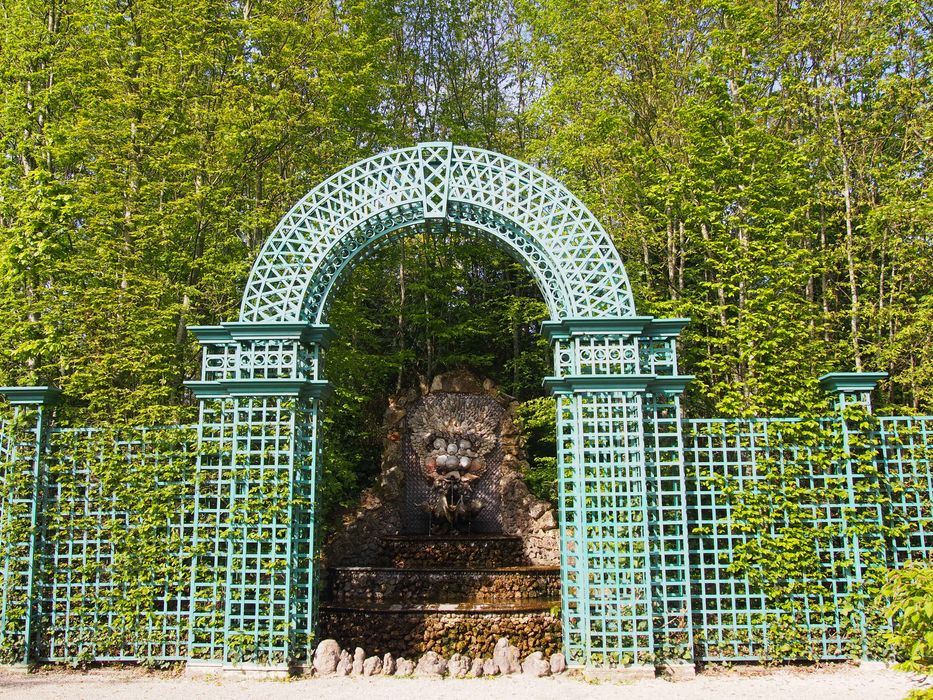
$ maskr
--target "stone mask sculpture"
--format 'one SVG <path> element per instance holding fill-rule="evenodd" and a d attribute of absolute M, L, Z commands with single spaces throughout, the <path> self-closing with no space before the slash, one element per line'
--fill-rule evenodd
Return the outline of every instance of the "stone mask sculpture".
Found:
<path fill-rule="evenodd" d="M 430 518 L 429 528 L 435 533 L 469 531 L 471 520 L 485 507 L 483 501 L 474 495 L 474 484 L 486 470 L 486 458 L 497 446 L 498 417 L 485 410 L 464 416 L 451 395 L 437 395 L 435 400 L 423 404 L 411 417 L 412 443 L 422 467 L 423 476 L 431 483 L 430 496 L 418 505 Z"/>

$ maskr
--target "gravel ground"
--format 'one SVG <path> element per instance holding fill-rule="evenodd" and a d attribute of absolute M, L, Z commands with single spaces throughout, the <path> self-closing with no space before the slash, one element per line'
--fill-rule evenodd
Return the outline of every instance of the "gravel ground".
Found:
<path fill-rule="evenodd" d="M 85 673 L 54 670 L 22 675 L 0 670 L 0 698 L 21 698 L 83 700 L 175 700 L 245 700 L 255 698 L 278 700 L 321 698 L 337 700 L 399 700 L 406 697 L 421 700 L 567 700 L 578 697 L 590 700 L 787 700 L 901 700 L 919 684 L 910 675 L 890 670 L 840 666 L 819 669 L 739 670 L 705 673 L 690 681 L 671 683 L 660 679 L 624 684 L 608 683 L 589 683 L 578 677 L 527 678 L 518 676 L 486 679 L 441 680 L 390 677 L 304 678 L 285 680 L 196 679 L 135 670 L 101 669 Z"/>

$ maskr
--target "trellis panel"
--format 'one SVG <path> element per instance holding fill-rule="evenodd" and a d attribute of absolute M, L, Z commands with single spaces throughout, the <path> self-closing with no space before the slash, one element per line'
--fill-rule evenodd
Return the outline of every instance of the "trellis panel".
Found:
<path fill-rule="evenodd" d="M 854 586 L 852 541 L 843 536 L 848 495 L 844 464 L 814 458 L 814 447 L 789 445 L 780 434 L 794 419 L 683 420 L 685 490 L 678 494 L 673 423 L 662 414 L 671 409 L 668 398 L 645 401 L 640 409 L 632 392 L 605 395 L 559 396 L 559 467 L 565 647 L 571 660 L 651 660 L 651 653 L 674 659 L 685 634 L 695 634 L 699 660 L 729 661 L 783 658 L 773 644 L 779 625 L 792 622 L 817 658 L 842 659 L 858 653 L 862 635 L 858 618 L 843 613 Z M 128 471 L 165 459 L 178 460 L 177 473 L 193 470 L 195 455 L 183 448 L 192 428 L 159 429 L 159 440 L 147 439 L 148 430 L 111 432 L 85 429 L 52 429 L 48 489 L 42 501 L 44 541 L 39 550 L 34 602 L 33 660 L 172 660 L 217 657 L 225 654 L 224 606 L 227 576 L 204 577 L 204 571 L 227 572 L 261 600 L 249 622 L 254 647 L 270 642 L 264 631 L 276 629 L 271 596 L 286 603 L 296 632 L 291 642 L 295 655 L 305 655 L 314 620 L 313 551 L 313 511 L 306 506 L 314 488 L 314 408 L 304 408 L 295 418 L 306 428 L 295 433 L 305 460 L 294 481 L 295 508 L 292 512 L 290 595 L 281 587 L 265 592 L 259 548 L 231 560 L 236 538 L 229 528 L 230 484 L 216 477 L 202 454 L 203 477 L 179 482 L 152 482 L 145 495 L 168 503 L 177 498 L 177 514 L 149 536 L 163 545 L 165 567 L 146 580 L 125 575 L 135 541 L 125 536 L 139 520 L 98 477 L 100 460 L 124 460 Z M 782 609 L 731 568 L 736 547 L 750 540 L 750 533 L 735 530 L 734 492 L 752 493 L 780 466 L 794 467 L 793 481 L 814 494 L 836 493 L 835 499 L 801 503 L 802 510 L 814 527 L 838 527 L 840 534 L 820 543 L 822 596 L 799 596 L 794 610 Z M 933 485 L 930 457 L 933 452 L 933 417 L 882 417 L 867 436 L 877 444 L 874 462 L 891 486 L 885 520 L 902 528 L 885 545 L 890 566 L 933 557 Z M 23 653 L 29 526 L 18 539 L 4 538 L 1 583 L 2 644 Z M 32 470 L 36 443 L 34 422 L 14 434 L 6 421 L 0 436 L 4 483 L 0 517 L 7 533 L 11 518 L 31 514 L 32 481 L 13 478 L 11 468 Z M 231 451 L 233 430 L 223 422 L 234 402 L 218 402 L 201 423 L 204 453 Z M 682 496 L 688 505 L 689 571 L 685 572 L 677 535 L 677 502 Z M 636 445 L 610 436 L 611 423 L 623 422 L 635 436 L 640 413 L 645 461 Z M 152 587 L 143 606 L 126 607 L 127 594 L 141 581 Z M 840 421 L 825 418 L 820 429 L 839 442 Z M 177 446 L 163 454 L 167 436 L 178 434 Z M 681 627 L 683 605 L 693 606 L 688 625 Z M 259 439 L 268 443 L 283 436 L 279 428 Z M 285 543 L 262 535 L 255 546 Z M 692 581 L 691 596 L 684 600 L 685 574 Z M 579 444 L 576 437 L 591 429 L 594 435 Z"/>

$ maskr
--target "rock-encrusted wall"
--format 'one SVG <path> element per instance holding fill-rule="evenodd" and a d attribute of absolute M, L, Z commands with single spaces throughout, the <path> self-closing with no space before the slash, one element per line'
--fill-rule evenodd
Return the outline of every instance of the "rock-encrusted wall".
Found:
<path fill-rule="evenodd" d="M 490 380 L 482 381 L 469 372 L 456 371 L 437 376 L 428 390 L 409 392 L 392 400 L 386 412 L 383 428 L 385 436 L 380 478 L 376 486 L 363 492 L 358 508 L 344 515 L 341 526 L 335 529 L 323 548 L 325 566 L 386 566 L 383 539 L 401 534 L 406 496 L 405 450 L 410 441 L 409 412 L 424 404 L 425 399 L 438 394 L 469 394 L 486 397 L 501 410 L 487 412 L 498 420 L 496 455 L 501 451 L 501 462 L 496 471 L 495 495 L 499 500 L 497 506 L 498 524 L 502 534 L 521 536 L 526 563 L 541 566 L 553 566 L 559 564 L 559 546 L 556 514 L 550 503 L 532 497 L 520 473 L 527 464 L 516 419 L 517 401 L 499 391 Z"/>
<path fill-rule="evenodd" d="M 330 600 L 335 604 L 345 603 L 359 605 L 364 602 L 380 604 L 389 601 L 396 604 L 445 603 L 451 600 L 469 601 L 479 606 L 509 601 L 546 599 L 557 600 L 560 595 L 560 575 L 551 567 L 529 567 L 505 569 L 498 571 L 483 568 L 451 571 L 425 569 L 417 572 L 419 576 L 410 576 L 411 570 L 391 570 L 362 567 L 350 567 L 335 570 L 331 582 Z"/>
<path fill-rule="evenodd" d="M 497 639 L 503 636 L 515 640 L 515 646 L 523 656 L 539 650 L 548 655 L 561 652 L 561 629 L 559 617 L 551 612 L 531 612 L 523 614 L 512 611 L 502 615 L 494 611 L 462 614 L 438 612 L 393 614 L 390 621 L 379 611 L 355 611 L 350 621 L 342 618 L 340 626 L 344 639 L 340 642 L 346 646 L 365 646 L 367 651 L 379 655 L 389 653 L 395 656 L 415 657 L 432 651 L 443 656 L 454 654 L 467 654 L 473 656 L 492 656 Z M 329 618 L 337 613 L 322 610 L 320 624 L 326 636 L 333 624 Z"/>

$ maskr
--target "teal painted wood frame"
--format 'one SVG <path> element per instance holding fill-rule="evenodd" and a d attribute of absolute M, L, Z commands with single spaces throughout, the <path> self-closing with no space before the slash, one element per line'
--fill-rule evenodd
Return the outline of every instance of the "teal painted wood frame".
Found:
<path fill-rule="evenodd" d="M 862 615 L 865 576 L 933 556 L 933 416 L 885 416 L 857 423 L 863 432 L 847 437 L 856 450 L 845 452 L 840 414 L 819 419 L 820 443 L 797 443 L 789 428 L 803 419 L 677 419 L 677 394 L 640 398 L 609 390 L 560 394 L 564 436 L 579 423 L 642 413 L 643 459 L 604 437 L 578 444 L 572 435 L 559 443 L 567 652 L 582 660 L 588 650 L 600 659 L 643 662 L 688 659 L 678 654 L 693 647 L 697 661 L 748 661 L 785 658 L 783 634 L 792 629 L 808 658 L 843 659 L 863 654 L 872 629 Z M 263 457 L 267 474 L 233 467 L 232 404 L 206 402 L 200 466 L 185 445 L 193 443 L 190 426 L 149 429 L 50 428 L 43 468 L 48 478 L 36 497 L 34 473 L 36 436 L 35 407 L 20 406 L 19 426 L 0 424 L 2 559 L 0 577 L 0 648 L 6 661 L 24 661 L 26 604 L 33 610 L 28 642 L 29 661 L 150 660 L 281 658 L 285 646 L 297 659 L 307 655 L 313 622 L 313 558 L 313 511 L 305 507 L 314 489 L 312 468 L 281 467 L 269 449 Z M 735 498 L 754 497 L 773 485 L 775 470 L 787 470 L 790 486 L 802 485 L 815 501 L 797 500 L 808 525 L 817 533 L 822 569 L 813 580 L 821 592 L 801 594 L 786 602 L 767 598 L 735 564 L 736 549 L 760 536 L 779 535 L 786 518 L 777 512 L 771 530 L 749 532 L 738 526 Z M 176 482 L 151 484 L 150 498 L 171 499 L 174 508 L 160 538 L 166 570 L 145 585 L 154 587 L 151 602 L 134 617 L 116 603 L 127 593 L 118 560 L 132 555 L 110 536 L 134 523 L 135 514 L 115 504 L 111 490 L 95 473 L 99 459 L 126 461 L 128 480 L 147 464 L 177 460 Z M 269 530 L 270 520 L 243 521 L 243 512 L 224 500 L 235 486 L 239 499 L 257 485 L 282 485 L 282 473 L 296 475 L 296 486 L 284 498 L 288 532 Z M 257 578 L 257 561 L 283 566 L 284 558 L 268 550 L 271 542 L 284 549 L 286 538 L 291 548 L 287 586 L 274 589 L 272 576 Z M 850 531 L 853 516 L 861 526 L 875 518 L 899 526 L 879 542 Z M 285 632 L 268 604 L 274 591 L 286 604 L 293 622 Z M 849 490 L 848 483 L 878 474 L 880 488 Z M 680 520 L 686 505 L 688 567 L 685 572 Z M 297 435 L 299 454 L 310 455 L 314 434 Z M 242 608 L 243 594 L 257 591 L 254 598 L 267 608 Z M 263 428 L 238 434 L 268 441 L 276 436 Z M 30 518 L 37 499 L 40 528 L 36 531 Z M 263 510 L 276 504 L 267 499 L 250 504 Z M 314 416 L 303 416 L 296 424 L 315 426 Z M 644 481 L 645 506 L 636 487 Z M 651 587 L 640 585 L 647 569 Z M 227 604 L 227 585 L 237 596 Z"/>
<path fill-rule="evenodd" d="M 606 232 L 582 203 L 556 181 L 528 165 L 497 153 L 445 143 L 425 143 L 362 160 L 325 181 L 292 207 L 263 246 L 247 282 L 238 322 L 192 329 L 204 348 L 201 380 L 188 384 L 201 400 L 198 526 L 206 538 L 228 537 L 222 551 L 198 558 L 192 588 L 192 655 L 231 663 L 262 657 L 278 662 L 305 660 L 315 616 L 313 499 L 320 411 L 328 387 L 324 373 L 329 302 L 335 289 L 359 262 L 396 238 L 413 233 L 442 234 L 452 230 L 491 241 L 523 263 L 538 283 L 552 317 L 544 329 L 555 350 L 554 375 L 544 383 L 559 398 L 564 640 L 573 664 L 651 663 L 665 657 L 690 658 L 690 634 L 668 634 L 672 618 L 690 620 L 682 502 L 670 490 L 684 470 L 677 456 L 679 395 L 690 378 L 677 375 L 675 339 L 687 320 L 637 317 L 625 267 Z M 298 487 L 301 506 L 271 524 L 246 520 L 236 527 L 238 509 L 246 509 L 257 478 Z M 654 587 L 663 548 L 681 567 Z M 649 524 L 649 501 L 664 501 L 664 526 Z M 255 570 L 281 571 L 264 589 Z M 226 604 L 222 617 L 210 604 L 222 591 Z M 229 511 L 210 511 L 219 498 Z"/>

